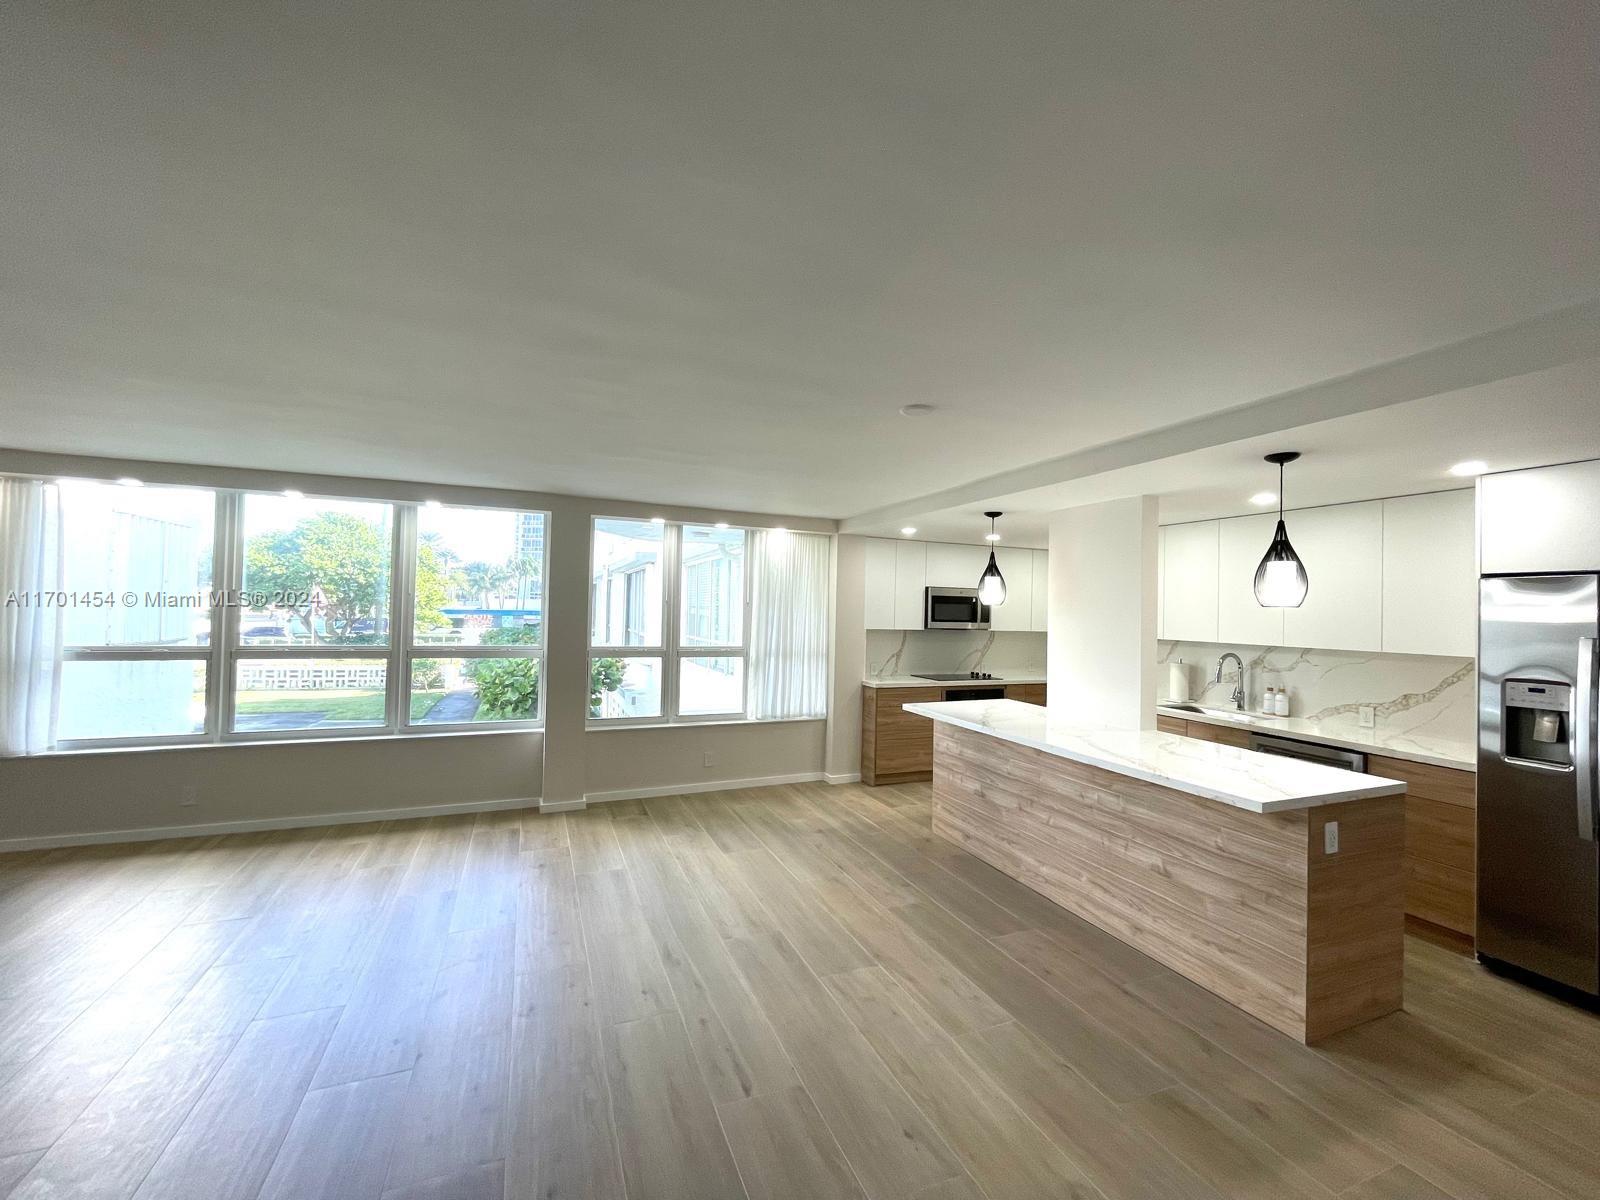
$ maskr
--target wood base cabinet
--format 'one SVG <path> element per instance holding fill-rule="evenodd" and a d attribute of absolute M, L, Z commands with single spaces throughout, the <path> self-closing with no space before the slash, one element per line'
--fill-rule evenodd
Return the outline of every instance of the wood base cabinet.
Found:
<path fill-rule="evenodd" d="M 1473 772 L 1369 754 L 1366 773 L 1405 782 L 1405 915 L 1469 940 L 1475 939 L 1475 841 L 1476 776 Z M 1158 715 L 1157 730 L 1247 748 L 1249 731 Z"/>
<path fill-rule="evenodd" d="M 904 712 L 902 706 L 908 703 L 941 702 L 944 692 L 943 688 L 877 688 L 864 686 L 862 699 L 861 782 L 871 785 L 919 781 L 932 779 L 933 723 L 927 718 Z"/>
<path fill-rule="evenodd" d="M 946 689 L 940 686 L 883 688 L 862 686 L 861 781 L 868 785 L 892 784 L 932 780 L 933 722 L 904 712 L 902 706 L 909 703 L 939 702 L 945 698 Z M 1047 699 L 1047 687 L 1044 683 L 1004 685 L 1005 698 L 1043 706 Z M 976 686 L 969 682 L 951 686 L 966 688 Z"/>
<path fill-rule="evenodd" d="M 1476 776 L 1471 772 L 1370 755 L 1368 773 L 1406 782 L 1406 915 L 1471 939 L 1475 938 Z"/>

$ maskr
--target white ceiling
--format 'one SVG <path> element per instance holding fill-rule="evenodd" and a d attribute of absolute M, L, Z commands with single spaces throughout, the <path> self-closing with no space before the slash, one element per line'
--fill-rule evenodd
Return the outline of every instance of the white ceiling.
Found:
<path fill-rule="evenodd" d="M 1266 511 L 1248 501 L 1257 492 L 1278 490 L 1276 468 L 1262 461 L 1266 453 L 1282 449 L 1300 450 L 1304 457 L 1286 469 L 1285 499 L 1289 507 L 1304 507 L 1472 486 L 1472 480 L 1451 476 L 1451 465 L 1477 459 L 1497 471 L 1600 456 L 1600 358 L 1581 362 L 1112 470 L 1042 488 L 997 495 L 969 504 L 851 525 L 851 532 L 895 537 L 903 523 L 916 526 L 918 539 L 978 543 L 989 522 L 981 514 L 990 507 L 1007 513 L 999 523 L 1006 544 L 1046 547 L 1049 514 L 1060 509 L 1129 496 L 1156 495 L 1162 524 Z"/>
<path fill-rule="evenodd" d="M 1002 6 L 898 0 L 861 4 L 304 2 L 8 4 L 0 29 L 0 445 L 510 487 L 825 516 L 847 515 L 1245 403 L 1457 340 L 1600 294 L 1600 28 L 1570 3 L 1020 2 Z M 910 401 L 940 410 L 916 422 L 896 415 Z"/>

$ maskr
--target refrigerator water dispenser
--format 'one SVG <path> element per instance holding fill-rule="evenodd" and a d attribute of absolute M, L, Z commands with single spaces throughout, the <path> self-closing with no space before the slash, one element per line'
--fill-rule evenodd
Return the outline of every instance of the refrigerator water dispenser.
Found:
<path fill-rule="evenodd" d="M 1569 768 L 1573 765 L 1570 731 L 1572 689 L 1569 685 L 1550 681 L 1528 680 L 1506 680 L 1504 694 L 1504 758 L 1514 762 L 1519 761 L 1547 766 Z"/>

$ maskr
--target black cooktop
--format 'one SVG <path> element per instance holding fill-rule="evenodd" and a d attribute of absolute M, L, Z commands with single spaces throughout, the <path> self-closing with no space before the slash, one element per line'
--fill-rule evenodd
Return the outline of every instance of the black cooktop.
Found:
<path fill-rule="evenodd" d="M 912 677 L 941 682 L 978 680 L 983 681 L 1000 681 L 993 674 L 977 672 L 969 672 L 965 673 L 942 673 L 914 674 Z"/>

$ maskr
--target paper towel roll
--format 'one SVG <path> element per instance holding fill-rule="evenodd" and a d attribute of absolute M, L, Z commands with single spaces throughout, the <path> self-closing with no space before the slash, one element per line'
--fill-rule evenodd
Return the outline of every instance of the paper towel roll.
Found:
<path fill-rule="evenodd" d="M 1166 698 L 1175 702 L 1186 702 L 1190 700 L 1188 670 L 1181 659 L 1168 665 L 1168 678 Z"/>

